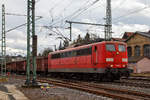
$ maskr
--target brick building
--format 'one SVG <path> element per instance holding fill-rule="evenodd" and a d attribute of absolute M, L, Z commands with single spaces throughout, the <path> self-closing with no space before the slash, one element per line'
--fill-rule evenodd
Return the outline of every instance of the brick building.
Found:
<path fill-rule="evenodd" d="M 126 39 L 125 43 L 126 42 L 128 46 L 127 48 L 128 52 L 128 56 L 129 66 L 134 69 L 136 69 L 134 72 L 137 72 L 138 69 L 137 68 L 137 63 L 139 67 L 138 68 L 140 68 L 141 71 L 138 72 L 144 72 L 142 71 L 142 67 L 143 65 L 143 70 L 147 67 L 144 67 L 148 64 L 146 63 L 145 64 L 145 65 L 142 63 L 141 64 L 140 66 L 140 63 L 138 62 L 146 62 L 146 61 L 143 60 L 149 60 L 150 56 L 150 32 L 136 32 L 134 33 L 130 32 L 126 32 L 123 37 L 123 39 Z M 149 69 L 150 72 L 150 65 L 148 69 Z"/>

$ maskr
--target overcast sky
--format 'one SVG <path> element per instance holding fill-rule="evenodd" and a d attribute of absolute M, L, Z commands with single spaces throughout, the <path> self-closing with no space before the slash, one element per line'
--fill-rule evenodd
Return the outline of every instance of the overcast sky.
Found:
<path fill-rule="evenodd" d="M 50 45 L 55 45 L 59 46 L 60 40 L 56 39 L 57 35 L 49 36 L 48 34 L 53 33 L 49 30 L 41 26 L 50 26 L 57 27 L 55 26 L 61 27 L 61 29 L 57 29 L 61 32 L 67 37 L 69 37 L 69 30 L 64 28 L 70 27 L 69 26 L 69 24 L 64 22 L 67 20 L 76 21 L 87 22 L 105 24 L 104 17 L 105 19 L 106 5 L 106 0 L 37 0 L 36 3 L 36 16 L 40 16 L 44 17 L 40 20 L 36 21 L 36 33 L 38 36 L 38 52 L 42 52 L 43 48 L 49 47 L 53 48 L 54 47 Z M 146 31 L 150 30 L 150 0 L 112 0 L 112 21 L 113 25 L 112 29 L 113 33 L 113 37 L 119 37 L 121 38 L 124 32 Z M 16 51 L 18 55 L 19 54 L 26 54 L 26 26 L 22 27 L 7 33 L 6 35 L 7 47 L 7 54 L 9 54 L 14 55 Z M 26 14 L 27 12 L 27 0 L 1 0 L 0 5 L 5 4 L 6 9 L 6 13 Z M 83 38 L 87 32 L 87 31 L 91 34 L 95 34 L 101 37 L 105 36 L 104 35 L 104 27 L 99 27 L 83 25 L 77 25 L 73 24 L 73 39 L 78 38 L 76 37 L 80 34 Z M 21 24 L 26 23 L 26 17 L 18 16 L 11 16 L 6 15 L 6 30 L 10 29 Z M 0 16 L 1 14 L 1 6 L 0 8 Z M 1 15 L 0 18 L 1 20 Z"/>

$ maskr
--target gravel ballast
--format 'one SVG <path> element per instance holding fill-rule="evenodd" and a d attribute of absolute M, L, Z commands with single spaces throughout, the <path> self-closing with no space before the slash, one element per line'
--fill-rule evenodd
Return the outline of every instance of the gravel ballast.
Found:
<path fill-rule="evenodd" d="M 85 92 L 72 89 L 70 89 L 62 87 L 50 85 L 49 88 L 43 87 L 45 88 L 23 88 L 22 85 L 23 85 L 25 81 L 20 79 L 9 78 L 8 82 L 0 83 L 1 85 L 6 84 L 12 84 L 16 86 L 20 91 L 24 93 L 24 95 L 28 97 L 31 100 L 114 100 L 112 99 L 107 97 L 99 96 L 88 93 Z"/>
<path fill-rule="evenodd" d="M 47 89 L 46 87 L 42 88 L 23 88 L 22 86 L 25 82 L 25 80 L 10 78 L 9 77 L 9 81 L 4 83 L 0 83 L 0 85 L 7 84 L 12 84 L 16 86 L 20 91 L 24 93 L 24 95 L 28 97 L 31 100 L 114 100 L 112 99 L 107 97 L 99 96 L 88 93 L 82 91 L 71 89 L 66 88 L 57 86 L 49 85 L 49 86 Z M 150 93 L 150 89 L 148 88 L 143 88 L 131 86 L 125 86 L 110 84 L 105 83 L 105 85 L 102 81 L 102 83 L 98 83 L 100 84 L 111 88 L 111 87 L 114 88 L 125 89 L 137 91 L 146 93 Z"/>

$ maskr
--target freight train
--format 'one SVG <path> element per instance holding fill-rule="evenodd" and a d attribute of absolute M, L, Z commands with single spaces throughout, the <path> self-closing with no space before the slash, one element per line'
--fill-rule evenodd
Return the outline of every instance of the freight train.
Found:
<path fill-rule="evenodd" d="M 104 42 L 100 42 L 82 46 L 57 51 L 49 53 L 48 57 L 41 58 L 37 58 L 37 73 L 41 74 L 39 73 L 49 74 L 53 76 L 70 77 L 68 78 L 78 77 L 82 79 L 89 78 L 95 78 L 100 80 L 106 78 L 104 79 L 118 80 L 121 78 L 120 77 L 124 76 L 128 77 L 130 75 L 131 71 L 128 67 L 127 45 L 126 44 L 122 42 L 110 41 L 102 41 Z M 26 61 L 19 61 L 17 62 L 13 62 L 7 63 L 7 67 L 8 71 L 12 71 L 14 72 L 21 73 L 25 72 L 26 68 Z"/>

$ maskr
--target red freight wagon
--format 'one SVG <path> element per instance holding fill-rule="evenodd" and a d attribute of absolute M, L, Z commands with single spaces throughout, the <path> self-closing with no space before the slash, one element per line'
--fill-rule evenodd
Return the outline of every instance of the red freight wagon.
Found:
<path fill-rule="evenodd" d="M 40 72 L 44 71 L 44 67 L 43 63 L 44 65 L 44 60 L 42 58 L 38 58 L 36 59 L 37 67 L 37 73 L 42 73 Z"/>
<path fill-rule="evenodd" d="M 16 72 L 19 73 L 25 73 L 26 67 L 26 61 L 24 60 L 20 61 L 16 61 Z"/>
<path fill-rule="evenodd" d="M 47 72 L 48 68 L 48 60 L 47 59 L 49 58 L 45 57 L 40 57 L 42 58 L 37 58 L 36 62 L 37 64 L 37 73 L 45 74 Z"/>
<path fill-rule="evenodd" d="M 44 71 L 46 75 L 48 72 L 48 57 L 44 57 L 43 60 L 44 58 L 44 66 L 45 70 Z"/>
<path fill-rule="evenodd" d="M 12 69 L 12 65 L 11 67 L 12 63 L 13 62 L 10 62 L 6 64 L 6 68 L 8 72 L 12 72 L 13 70 Z"/>
<path fill-rule="evenodd" d="M 127 67 L 128 61 L 127 53 L 126 44 L 122 42 L 108 41 L 103 41 L 105 42 L 101 42 L 87 45 L 73 48 L 62 50 L 50 53 L 48 59 L 48 70 L 49 72 L 58 73 L 71 73 L 71 74 L 75 73 L 80 73 L 96 74 L 99 76 L 104 76 L 108 77 L 108 76 L 112 78 L 117 79 L 124 75 L 124 76 L 128 76 L 130 71 L 129 70 Z"/>
<path fill-rule="evenodd" d="M 10 72 L 16 72 L 17 71 L 17 67 L 16 63 L 17 65 L 16 61 L 12 61 L 14 62 L 8 62 L 6 65 L 7 71 Z"/>
<path fill-rule="evenodd" d="M 16 72 L 16 62 L 10 62 L 9 65 L 11 67 L 9 67 L 11 71 L 12 72 Z"/>

